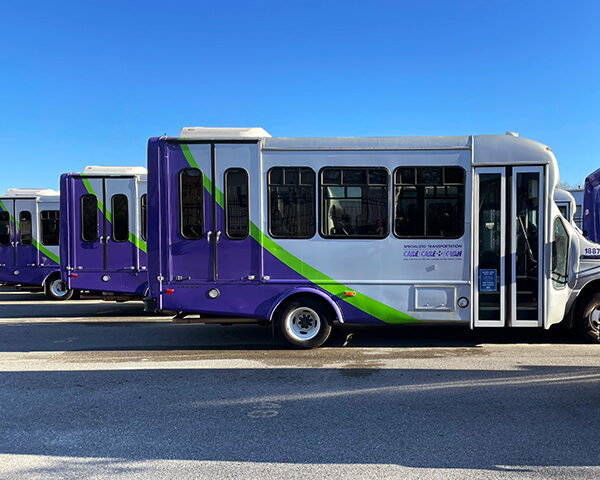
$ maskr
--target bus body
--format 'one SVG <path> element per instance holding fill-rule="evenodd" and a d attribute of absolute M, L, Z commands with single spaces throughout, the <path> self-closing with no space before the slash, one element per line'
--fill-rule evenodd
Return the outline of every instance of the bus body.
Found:
<path fill-rule="evenodd" d="M 449 137 L 333 138 L 272 138 L 262 129 L 184 128 L 178 138 L 150 138 L 148 147 L 149 189 L 149 291 L 147 307 L 163 310 L 212 316 L 243 317 L 279 324 L 285 339 L 296 345 L 313 348 L 327 339 L 331 323 L 406 323 L 461 324 L 473 327 L 548 327 L 562 321 L 569 308 L 576 308 L 575 296 L 590 282 L 576 282 L 582 236 L 563 218 L 553 198 L 559 179 L 556 159 L 548 147 L 537 142 L 509 135 Z"/>
<path fill-rule="evenodd" d="M 17 285 L 23 288 L 43 288 L 47 295 L 56 299 L 66 299 L 72 297 L 72 292 L 66 289 L 60 277 L 59 242 L 59 192 L 49 189 L 9 189 L 0 199 L 0 284 Z"/>
<path fill-rule="evenodd" d="M 142 167 L 113 167 L 87 166 L 82 173 L 63 174 L 60 181 L 61 195 L 61 272 L 63 280 L 72 288 L 101 293 L 105 299 L 125 300 L 131 298 L 142 298 L 147 288 L 147 273 L 145 223 L 146 217 L 146 169 Z"/>

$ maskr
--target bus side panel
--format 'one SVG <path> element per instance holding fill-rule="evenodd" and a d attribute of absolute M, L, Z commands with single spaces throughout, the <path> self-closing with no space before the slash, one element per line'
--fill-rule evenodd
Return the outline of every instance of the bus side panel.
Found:
<path fill-rule="evenodd" d="M 68 268 L 73 265 L 72 259 L 71 238 L 69 227 L 69 219 L 71 214 L 70 209 L 71 202 L 72 200 L 69 194 L 69 174 L 62 174 L 60 178 L 60 234 L 59 248 L 61 263 L 60 261 L 61 279 L 68 284 L 69 280 L 69 272 Z"/>
<path fill-rule="evenodd" d="M 162 222 L 164 203 L 164 187 L 161 167 L 166 162 L 162 155 L 164 145 L 164 141 L 154 138 L 150 138 L 148 144 L 147 150 L 148 184 L 148 198 L 147 259 L 149 296 L 157 300 L 159 299 L 161 284 L 159 278 L 163 273 L 163 268 L 162 264 L 163 260 L 162 252 L 165 244 L 164 236 L 165 232 L 162 226 Z"/>

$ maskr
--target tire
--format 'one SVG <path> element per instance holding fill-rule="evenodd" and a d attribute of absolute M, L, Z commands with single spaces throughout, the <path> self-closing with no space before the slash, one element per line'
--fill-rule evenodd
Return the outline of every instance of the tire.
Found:
<path fill-rule="evenodd" d="M 582 300 L 575 313 L 574 325 L 577 333 L 587 341 L 598 343 L 600 342 L 600 292 L 597 292 Z"/>
<path fill-rule="evenodd" d="M 328 338 L 332 329 L 332 319 L 329 310 L 321 301 L 308 297 L 302 297 L 291 300 L 279 309 L 276 320 L 281 334 L 286 341 L 293 346 L 307 349 L 316 348 L 322 345 Z"/>
<path fill-rule="evenodd" d="M 74 294 L 74 289 L 66 289 L 66 286 L 60 277 L 54 276 L 48 278 L 46 282 L 45 289 L 46 295 L 50 298 L 54 300 L 61 301 L 68 300 L 72 298 Z"/>

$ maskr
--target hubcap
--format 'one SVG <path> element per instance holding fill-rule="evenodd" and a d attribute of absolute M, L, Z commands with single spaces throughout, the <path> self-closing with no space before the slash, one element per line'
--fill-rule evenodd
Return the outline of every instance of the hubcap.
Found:
<path fill-rule="evenodd" d="M 595 307 L 589 315 L 588 317 L 588 321 L 593 330 L 597 331 L 600 330 L 600 305 Z"/>
<path fill-rule="evenodd" d="M 66 287 L 66 285 L 62 280 L 58 279 L 51 282 L 50 288 L 53 294 L 57 297 L 61 297 L 66 295 L 68 291 Z"/>
<path fill-rule="evenodd" d="M 299 341 L 308 341 L 316 337 L 320 330 L 321 326 L 321 320 L 317 312 L 307 307 L 300 307 L 291 311 L 284 319 L 284 326 L 287 333 L 293 338 Z"/>

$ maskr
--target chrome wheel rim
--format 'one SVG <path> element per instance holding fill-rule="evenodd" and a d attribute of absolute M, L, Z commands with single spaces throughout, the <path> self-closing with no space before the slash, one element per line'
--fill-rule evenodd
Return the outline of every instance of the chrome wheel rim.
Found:
<path fill-rule="evenodd" d="M 65 283 L 61 280 L 59 279 L 55 279 L 57 280 L 52 281 L 50 285 L 50 289 L 52 293 L 55 297 L 63 297 L 67 295 L 68 294 L 68 290 Z"/>
<path fill-rule="evenodd" d="M 321 328 L 321 320 L 318 314 L 314 310 L 307 307 L 299 307 L 288 313 L 284 320 L 284 327 L 289 336 L 298 341 L 303 342 L 311 340 L 317 336 Z"/>
<path fill-rule="evenodd" d="M 591 328 L 595 331 L 596 331 L 600 330 L 600 305 L 598 305 L 592 310 L 588 316 L 588 321 Z"/>

